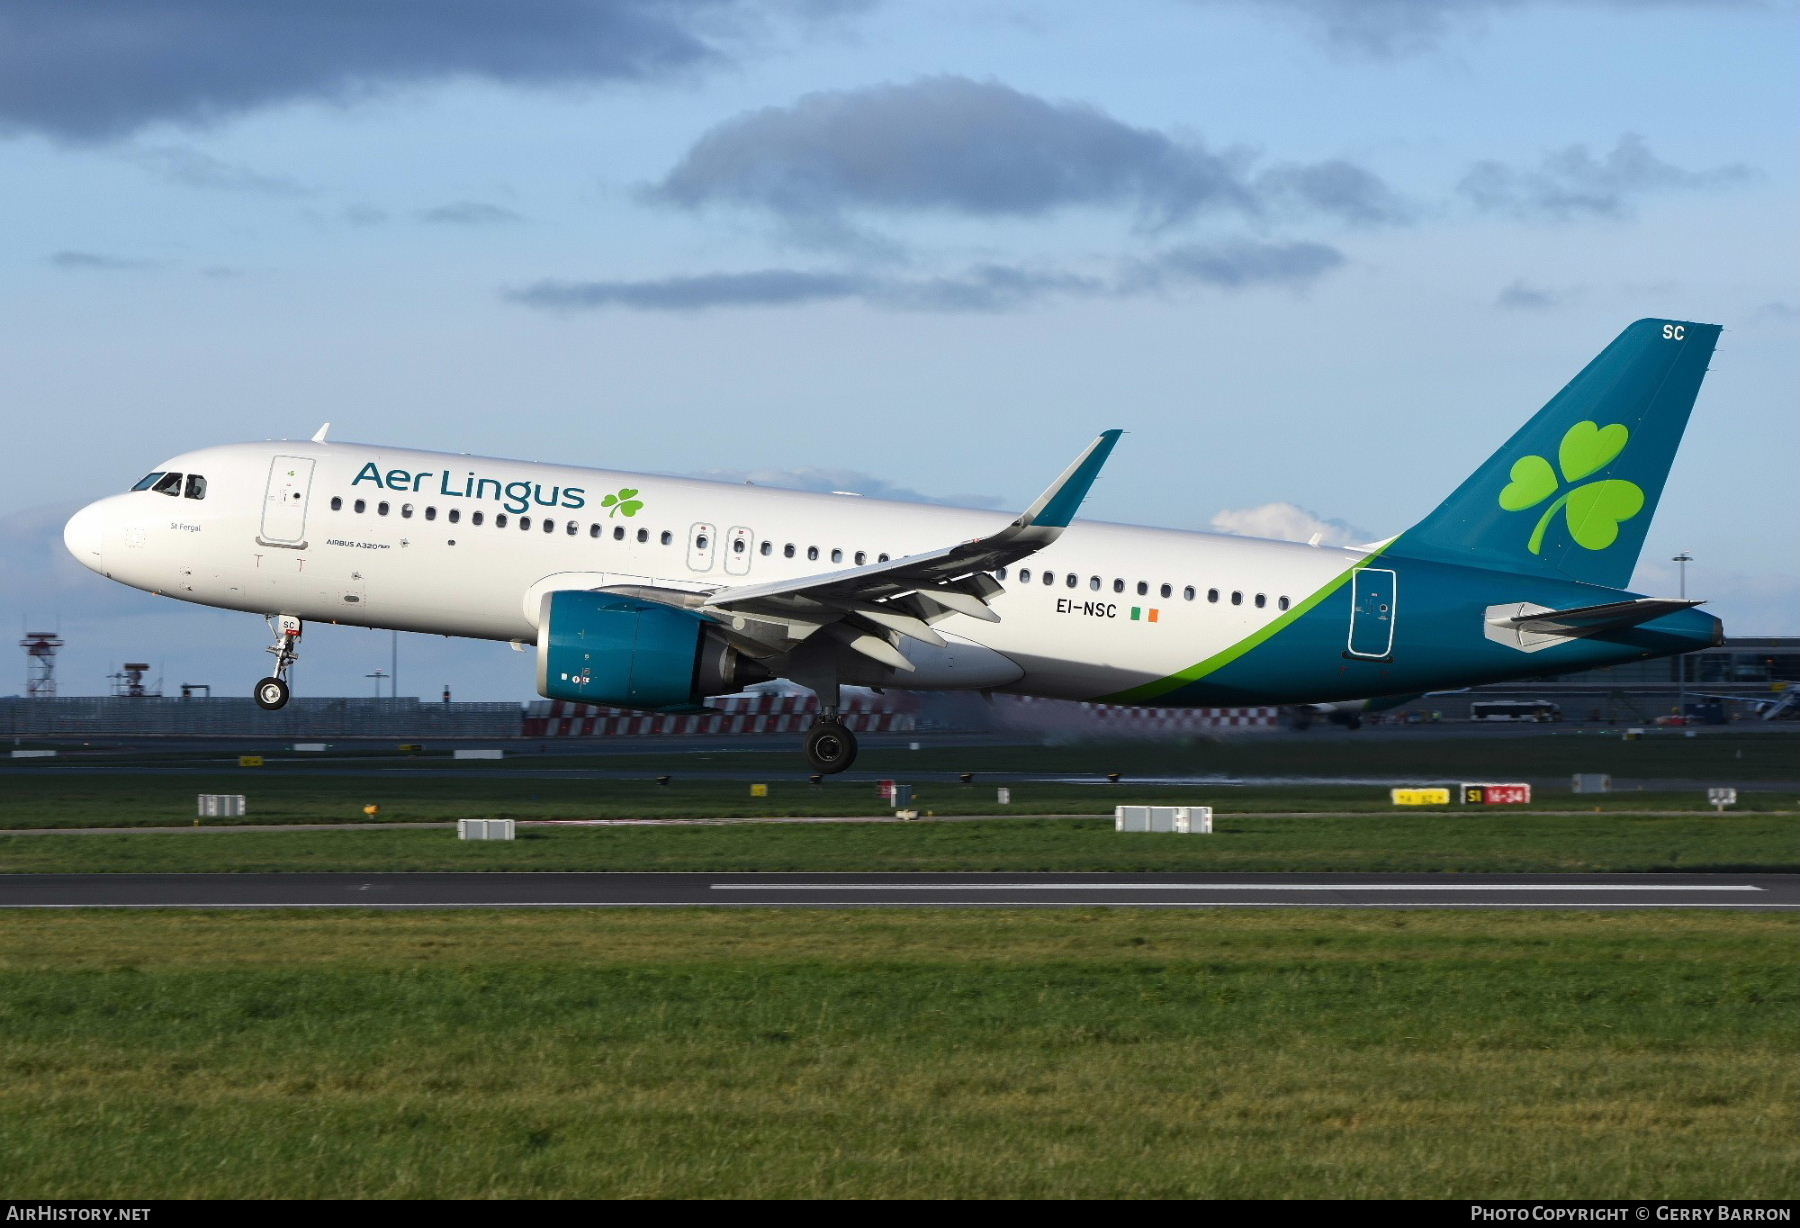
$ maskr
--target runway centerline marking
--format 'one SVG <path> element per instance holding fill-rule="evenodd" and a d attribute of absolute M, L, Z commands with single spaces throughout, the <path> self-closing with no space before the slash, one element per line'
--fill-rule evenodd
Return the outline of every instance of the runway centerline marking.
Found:
<path fill-rule="evenodd" d="M 1405 884 L 1353 884 L 1137 883 L 801 883 L 775 884 L 749 883 L 711 883 L 709 889 L 724 891 L 1056 891 L 1083 890 L 1106 891 L 1266 891 L 1391 892 L 1395 891 L 1460 892 L 1514 891 L 1645 892 L 1762 892 L 1763 888 L 1748 884 L 1709 885 L 1701 884 Z"/>

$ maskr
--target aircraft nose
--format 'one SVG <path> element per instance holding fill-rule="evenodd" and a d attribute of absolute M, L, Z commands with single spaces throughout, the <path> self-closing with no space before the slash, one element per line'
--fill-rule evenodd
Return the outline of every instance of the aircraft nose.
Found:
<path fill-rule="evenodd" d="M 98 571 L 103 568 L 103 547 L 104 543 L 103 514 L 98 504 L 90 504 L 80 510 L 66 523 L 63 535 L 66 548 L 76 559 L 89 568 Z"/>

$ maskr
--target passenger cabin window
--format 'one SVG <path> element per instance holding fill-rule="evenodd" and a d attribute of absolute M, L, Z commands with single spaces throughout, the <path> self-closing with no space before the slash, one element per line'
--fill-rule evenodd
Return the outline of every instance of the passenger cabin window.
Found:
<path fill-rule="evenodd" d="M 437 510 L 434 506 L 428 505 L 424 511 L 424 519 L 428 521 L 434 521 L 437 517 Z"/>
<path fill-rule="evenodd" d="M 361 499 L 356 499 L 353 504 L 353 512 L 360 514 L 366 511 L 367 505 L 365 500 Z"/>
<path fill-rule="evenodd" d="M 1290 599 L 1286 596 L 1281 596 L 1278 600 L 1278 608 L 1284 611 L 1290 608 Z"/>
<path fill-rule="evenodd" d="M 379 515 L 385 516 L 389 514 L 390 506 L 386 501 L 380 501 L 377 506 L 377 511 Z"/>
<path fill-rule="evenodd" d="M 494 517 L 494 525 L 498 528 L 505 528 L 508 524 L 508 517 L 506 513 L 497 513 Z M 480 523 L 480 513 L 476 513 L 474 517 L 474 523 Z"/>
<path fill-rule="evenodd" d="M 1231 604 L 1236 605 L 1241 605 L 1243 600 L 1243 593 L 1240 591 L 1234 591 L 1231 595 Z"/>
<path fill-rule="evenodd" d="M 1089 586 L 1092 591 L 1100 591 L 1102 584 L 1101 578 L 1097 576 L 1090 577 Z"/>
<path fill-rule="evenodd" d="M 819 549 L 815 546 L 809 546 L 807 549 L 807 556 L 808 560 L 816 561 L 819 557 Z"/>
<path fill-rule="evenodd" d="M 746 551 L 747 543 L 741 538 L 735 538 L 732 542 L 732 549 L 734 554 L 742 554 Z"/>
<path fill-rule="evenodd" d="M 154 489 L 165 475 L 161 470 L 147 475 L 131 488 L 132 492 Z"/>
<path fill-rule="evenodd" d="M 1116 593 L 1123 593 L 1125 590 L 1125 581 L 1116 578 L 1113 582 L 1113 591 Z"/>
<path fill-rule="evenodd" d="M 402 518 L 412 518 L 414 511 L 414 506 L 410 504 L 402 504 L 400 510 L 400 514 Z"/>
<path fill-rule="evenodd" d="M 1159 591 L 1161 598 L 1171 598 L 1173 590 L 1170 584 L 1165 583 L 1160 586 Z"/>
<path fill-rule="evenodd" d="M 1029 568 L 1019 570 L 1018 578 L 1021 584 L 1029 583 L 1031 579 L 1031 572 Z"/>
<path fill-rule="evenodd" d="M 1254 596 L 1254 604 L 1256 608 L 1264 608 L 1266 605 L 1266 595 L 1259 593 Z"/>
<path fill-rule="evenodd" d="M 530 517 L 526 516 L 520 516 L 518 523 L 521 531 L 529 531 L 532 526 L 532 521 Z"/>
<path fill-rule="evenodd" d="M 460 522 L 460 509 L 452 508 L 447 511 L 447 518 L 448 522 L 454 524 Z"/>
<path fill-rule="evenodd" d="M 480 511 L 472 511 L 470 518 L 470 523 L 476 526 L 480 526 L 484 520 L 484 513 Z"/>
<path fill-rule="evenodd" d="M 759 551 L 762 556 L 767 557 L 772 554 L 773 546 L 771 542 L 765 540 L 760 544 Z"/>
<path fill-rule="evenodd" d="M 1193 601 L 1196 597 L 1196 589 L 1192 586 L 1186 586 L 1183 591 L 1183 596 L 1186 601 Z"/>
<path fill-rule="evenodd" d="M 838 548 L 833 548 L 830 553 L 830 560 L 834 563 L 841 563 L 843 560 L 843 551 Z"/>
<path fill-rule="evenodd" d="M 1070 573 L 1066 576 L 1065 587 L 1070 588 L 1075 588 L 1078 583 L 1078 576 L 1074 573 Z"/>
<path fill-rule="evenodd" d="M 1215 588 L 1207 590 L 1207 600 L 1213 603 L 1217 603 L 1220 598 L 1220 591 Z"/>
<path fill-rule="evenodd" d="M 1055 573 L 1047 570 L 1042 573 L 1042 583 L 1046 586 L 1050 586 L 1054 584 L 1055 580 Z"/>
<path fill-rule="evenodd" d="M 858 566 L 863 566 L 866 562 L 867 556 L 865 552 L 861 551 L 857 551 L 854 556 L 854 563 Z"/>
<path fill-rule="evenodd" d="M 189 474 L 186 479 L 185 498 L 200 500 L 205 498 L 207 482 L 204 476 L 196 474 Z"/>
<path fill-rule="evenodd" d="M 795 557 L 796 551 L 796 546 L 792 543 L 784 544 L 783 551 L 783 557 L 791 559 Z"/>
<path fill-rule="evenodd" d="M 333 496 L 330 501 L 330 510 L 335 511 L 341 510 L 343 502 L 341 496 Z"/>
<path fill-rule="evenodd" d="M 672 532 L 664 531 L 660 535 L 660 543 L 665 546 L 671 545 L 673 540 Z"/>
<path fill-rule="evenodd" d="M 614 526 L 613 539 L 617 541 L 623 541 L 626 536 L 626 529 L 622 526 Z"/>
<path fill-rule="evenodd" d="M 573 536 L 578 535 L 578 524 L 574 521 L 568 521 L 566 527 L 566 535 Z M 546 522 L 548 531 L 550 522 Z"/>
<path fill-rule="evenodd" d="M 1136 585 L 1136 595 L 1143 596 L 1147 595 L 1149 590 L 1147 582 L 1139 581 Z"/>
<path fill-rule="evenodd" d="M 590 537 L 597 539 L 602 536 L 603 529 L 599 524 L 595 523 L 590 525 Z"/>
<path fill-rule="evenodd" d="M 640 543 L 647 543 L 648 539 L 648 529 L 640 528 L 636 534 L 636 540 Z"/>

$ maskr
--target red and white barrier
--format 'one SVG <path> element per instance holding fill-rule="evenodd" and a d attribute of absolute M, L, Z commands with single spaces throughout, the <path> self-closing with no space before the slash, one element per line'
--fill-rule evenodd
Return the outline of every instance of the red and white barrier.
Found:
<path fill-rule="evenodd" d="M 1010 725 L 1087 725 L 1100 732 L 1133 733 L 1198 731 L 1225 728 L 1275 728 L 1280 724 L 1278 707 L 1206 708 L 1137 707 L 1022 696 L 996 696 L 996 703 L 1013 709 L 1005 716 Z"/>
<path fill-rule="evenodd" d="M 646 735 L 747 735 L 804 732 L 813 725 L 819 706 L 812 696 L 747 696 L 716 699 L 709 704 L 717 711 L 697 714 L 658 714 L 557 700 L 537 701 L 528 706 L 524 724 L 525 737 L 641 736 Z M 915 729 L 915 715 L 874 699 L 847 698 L 841 709 L 850 727 L 856 732 L 903 732 Z"/>

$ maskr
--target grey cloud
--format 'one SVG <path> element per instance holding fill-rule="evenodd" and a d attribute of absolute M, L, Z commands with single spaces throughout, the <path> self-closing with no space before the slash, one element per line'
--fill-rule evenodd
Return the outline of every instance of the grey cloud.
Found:
<path fill-rule="evenodd" d="M 1623 14 L 1641 13 L 1646 8 L 1661 7 L 1726 11 L 1756 8 L 1755 0 L 1253 0 L 1257 10 L 1279 9 L 1318 32 L 1332 49 L 1360 57 L 1388 59 L 1433 51 L 1454 34 L 1479 31 L 1490 17 L 1507 15 L 1531 8 L 1561 7 L 1616 10 Z M 1249 8 L 1249 0 L 1193 0 L 1197 3 Z"/>
<path fill-rule="evenodd" d="M 796 270 L 774 269 L 742 273 L 723 273 L 640 281 L 608 281 L 578 282 L 546 280 L 504 295 L 510 300 L 528 306 L 558 311 L 619 307 L 638 310 L 689 311 L 718 307 L 790 305 L 854 297 L 864 292 L 867 283 L 852 275 L 810 273 Z"/>
<path fill-rule="evenodd" d="M 240 165 L 227 162 L 186 146 L 164 146 L 134 151 L 128 155 L 130 159 L 165 181 L 189 187 L 287 197 L 309 195 L 311 190 L 289 177 L 261 173 Z"/>
<path fill-rule="evenodd" d="M 1517 279 L 1500 291 L 1495 300 L 1495 306 L 1511 310 L 1546 310 L 1562 304 L 1571 296 L 1565 293 L 1528 285 L 1521 279 Z"/>
<path fill-rule="evenodd" d="M 510 209 L 482 202 L 468 201 L 459 201 L 420 211 L 416 216 L 425 223 L 473 226 L 512 223 L 522 221 L 521 215 Z"/>
<path fill-rule="evenodd" d="M 112 139 L 159 121 L 204 125 L 261 107 L 305 100 L 351 102 L 391 88 L 470 77 L 514 86 L 646 80 L 722 62 L 727 56 L 705 30 L 735 9 L 757 7 L 728 0 L 544 0 L 502 6 L 483 0 L 436 0 L 432 3 L 381 4 L 358 0 L 313 0 L 300 4 L 208 0 L 8 0 L 0 9 L 0 129 L 35 131 L 72 142 Z"/>
<path fill-rule="evenodd" d="M 766 209 L 786 221 L 798 237 L 840 242 L 856 233 L 842 218 L 851 211 L 937 211 L 992 218 L 1038 217 L 1072 206 L 1129 207 L 1145 230 L 1161 229 L 1210 211 L 1257 219 L 1270 212 L 1299 211 L 1361 222 L 1398 220 L 1402 210 L 1374 174 L 1343 162 L 1278 167 L 1253 178 L 1254 155 L 1240 150 L 1214 152 L 1198 140 L 1125 124 L 1084 103 L 1046 101 L 995 82 L 940 75 L 906 84 L 810 94 L 788 107 L 772 107 L 740 115 L 707 131 L 666 176 L 641 194 L 648 201 L 690 209 L 727 205 Z"/>
<path fill-rule="evenodd" d="M 342 220 L 353 226 L 362 227 L 381 225 L 389 220 L 388 212 L 378 207 L 364 204 L 345 206 L 341 213 Z"/>
<path fill-rule="evenodd" d="M 76 250 L 64 250 L 53 253 L 46 261 L 56 268 L 77 271 L 117 271 L 140 270 L 156 267 L 155 262 Z"/>
<path fill-rule="evenodd" d="M 790 306 L 821 302 L 853 301 L 894 310 L 996 312 L 1020 309 L 1046 300 L 1127 297 L 1178 290 L 1193 284 L 1234 291 L 1266 286 L 1303 287 L 1345 263 L 1345 257 L 1333 247 L 1315 243 L 1269 244 L 1240 241 L 1176 247 L 1151 258 L 1122 262 L 1106 276 L 990 263 L 977 265 L 951 276 L 895 277 L 859 272 L 824 272 L 778 269 L 633 281 L 542 281 L 502 294 L 519 305 L 559 312 L 612 308 L 677 312 L 724 308 Z"/>
<path fill-rule="evenodd" d="M 836 468 L 799 467 L 790 469 L 765 468 L 745 469 L 712 469 L 696 475 L 710 480 L 751 483 L 755 485 L 821 493 L 850 492 L 868 497 L 910 502 L 981 508 L 1002 507 L 1002 500 L 993 496 L 977 495 L 931 496 L 887 481 L 861 471 Z"/>
<path fill-rule="evenodd" d="M 1575 145 L 1546 154 L 1536 168 L 1520 169 L 1495 161 L 1476 162 L 1458 185 L 1458 192 L 1483 212 L 1502 213 L 1522 218 L 1564 221 L 1579 218 L 1619 218 L 1627 215 L 1637 197 L 1656 192 L 1728 186 L 1754 178 L 1754 171 L 1739 163 L 1698 172 L 1681 169 L 1653 155 L 1640 135 L 1629 133 L 1622 135 L 1611 151 L 1597 157 L 1586 145 Z"/>
<path fill-rule="evenodd" d="M 1267 243 L 1239 241 L 1204 245 L 1188 245 L 1163 252 L 1154 260 L 1133 262 L 1122 281 L 1128 290 L 1163 290 L 1185 283 L 1198 283 L 1226 289 L 1240 289 L 1262 284 L 1305 285 L 1346 263 L 1343 253 L 1330 246 L 1313 242 Z"/>

